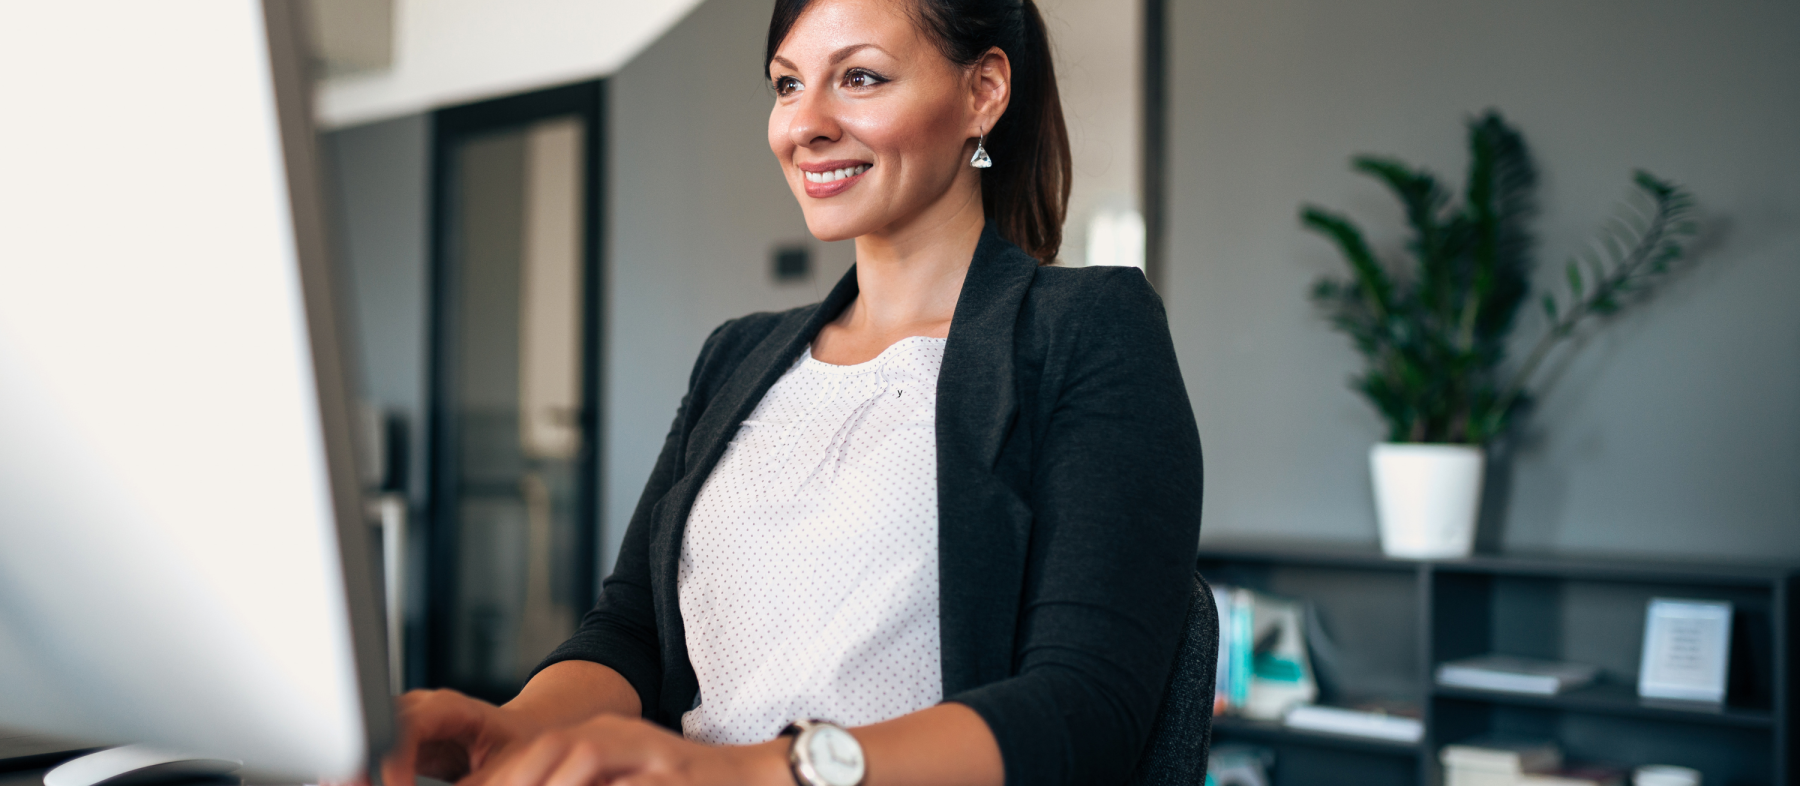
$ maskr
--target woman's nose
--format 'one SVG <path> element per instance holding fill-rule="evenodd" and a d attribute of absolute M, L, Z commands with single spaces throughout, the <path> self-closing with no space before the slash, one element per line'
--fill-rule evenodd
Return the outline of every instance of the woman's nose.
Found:
<path fill-rule="evenodd" d="M 841 128 L 835 119 L 833 103 L 827 91 L 803 92 L 792 116 L 789 131 L 792 142 L 801 147 L 812 147 L 837 141 L 841 134 Z"/>

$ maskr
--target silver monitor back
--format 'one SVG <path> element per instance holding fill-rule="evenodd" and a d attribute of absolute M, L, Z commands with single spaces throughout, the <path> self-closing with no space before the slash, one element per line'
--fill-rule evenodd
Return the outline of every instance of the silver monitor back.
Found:
<path fill-rule="evenodd" d="M 324 232 L 298 3 L 289 1 L 115 2 L 6 3 L 0 14 L 0 207 L 0 725 L 105 742 L 143 742 L 190 753 L 243 760 L 254 773 L 310 779 L 360 773 L 392 736 L 383 644 L 353 459 L 344 357 Z"/>

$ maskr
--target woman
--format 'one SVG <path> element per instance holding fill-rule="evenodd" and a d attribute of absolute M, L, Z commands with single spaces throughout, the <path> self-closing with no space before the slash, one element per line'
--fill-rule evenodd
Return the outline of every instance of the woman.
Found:
<path fill-rule="evenodd" d="M 1123 782 L 1144 747 L 1178 643 L 1190 594 L 1201 501 L 1200 445 L 1159 300 L 1136 269 L 1052 269 L 1068 194 L 1069 155 L 1043 21 L 1031 0 L 777 0 L 768 40 L 767 74 L 775 95 L 768 138 L 813 234 L 825 241 L 855 237 L 857 263 L 820 305 L 729 321 L 709 337 L 598 605 L 512 702 L 497 708 L 448 691 L 416 692 L 401 699 L 404 740 L 384 766 L 388 784 L 409 784 L 414 772 L 481 786 L 582 786 L 596 783 L 894 785 Z"/>

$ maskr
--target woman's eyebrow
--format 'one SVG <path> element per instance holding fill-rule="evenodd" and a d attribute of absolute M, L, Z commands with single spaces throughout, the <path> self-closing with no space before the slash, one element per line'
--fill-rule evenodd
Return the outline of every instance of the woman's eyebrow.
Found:
<path fill-rule="evenodd" d="M 892 57 L 886 50 L 873 43 L 860 43 L 846 46 L 839 49 L 832 53 L 828 60 L 829 65 L 835 65 L 864 49 L 874 49 Z M 777 63 L 786 68 L 797 72 L 802 70 L 791 61 L 784 57 L 777 55 L 771 58 L 771 62 Z"/>
<path fill-rule="evenodd" d="M 885 54 L 889 54 L 885 50 L 873 43 L 860 43 L 846 46 L 835 51 L 829 58 L 829 62 L 834 65 L 862 50 L 872 48 Z"/>

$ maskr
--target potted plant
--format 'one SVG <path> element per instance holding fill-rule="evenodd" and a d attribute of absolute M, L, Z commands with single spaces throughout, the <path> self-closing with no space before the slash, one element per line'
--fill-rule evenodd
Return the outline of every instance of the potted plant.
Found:
<path fill-rule="evenodd" d="M 1350 383 L 1376 410 L 1386 424 L 1386 440 L 1372 447 L 1370 459 L 1383 551 L 1394 556 L 1417 558 L 1462 557 L 1471 553 L 1488 445 L 1505 434 L 1529 400 L 1534 377 L 1552 352 L 1599 321 L 1642 299 L 1670 272 L 1696 231 L 1693 200 L 1684 189 L 1642 171 L 1635 172 L 1633 196 L 1587 248 L 1566 263 L 1566 295 L 1541 295 L 1547 327 L 1519 364 L 1505 362 L 1519 307 L 1530 298 L 1534 243 L 1527 225 L 1535 212 L 1536 173 L 1522 136 L 1492 110 L 1467 122 L 1470 168 L 1459 200 L 1429 172 L 1389 157 L 1354 157 L 1353 170 L 1378 179 L 1400 200 L 1410 231 L 1406 265 L 1391 264 L 1372 250 L 1358 226 L 1342 215 L 1309 205 L 1301 210 L 1301 224 L 1331 240 L 1349 265 L 1349 276 L 1321 278 L 1310 294 L 1333 327 L 1348 335 L 1367 365 Z"/>

